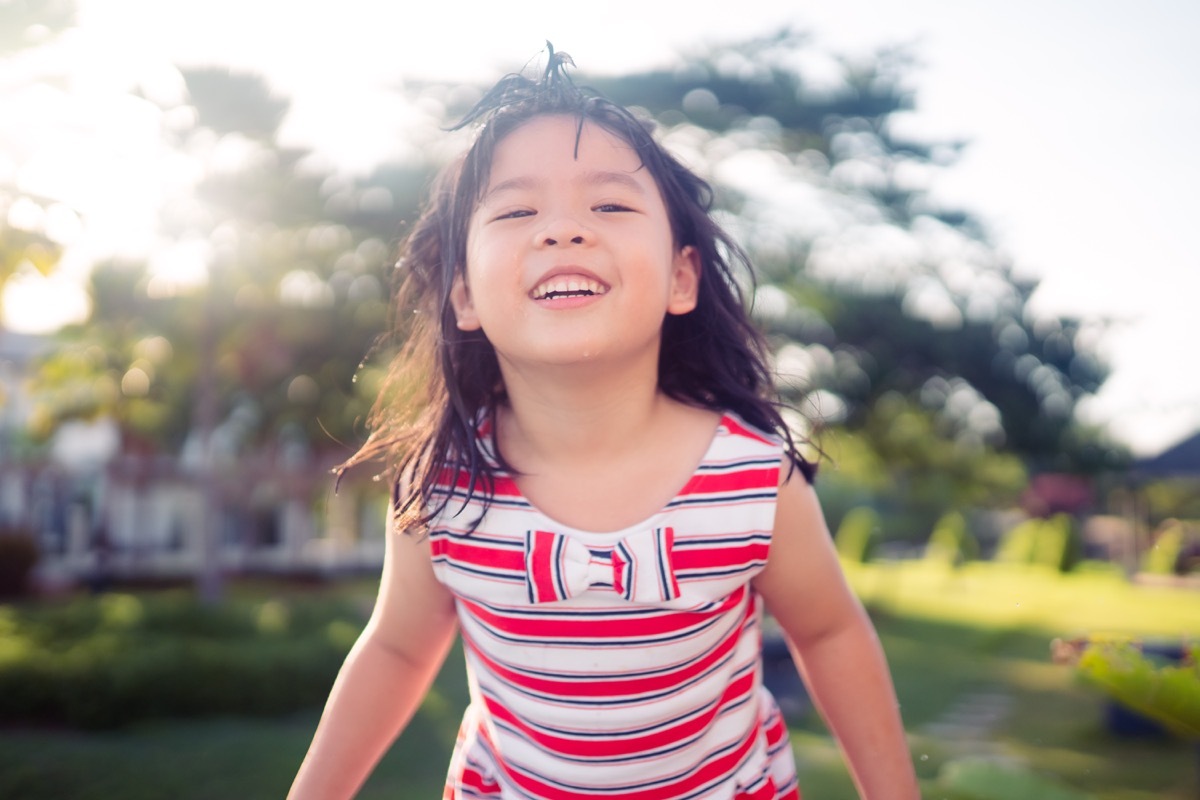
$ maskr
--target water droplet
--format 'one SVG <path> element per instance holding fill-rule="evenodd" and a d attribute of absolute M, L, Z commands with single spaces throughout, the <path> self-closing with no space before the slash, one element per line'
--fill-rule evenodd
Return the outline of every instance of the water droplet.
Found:
<path fill-rule="evenodd" d="M 923 754 L 919 757 L 921 761 L 927 761 L 929 758 L 928 754 Z"/>

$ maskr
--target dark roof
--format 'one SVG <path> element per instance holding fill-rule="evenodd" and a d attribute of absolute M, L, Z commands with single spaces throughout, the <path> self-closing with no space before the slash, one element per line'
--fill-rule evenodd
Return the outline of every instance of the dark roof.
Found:
<path fill-rule="evenodd" d="M 1155 456 L 1136 461 L 1133 466 L 1134 473 L 1149 476 L 1200 476 L 1200 431 Z"/>

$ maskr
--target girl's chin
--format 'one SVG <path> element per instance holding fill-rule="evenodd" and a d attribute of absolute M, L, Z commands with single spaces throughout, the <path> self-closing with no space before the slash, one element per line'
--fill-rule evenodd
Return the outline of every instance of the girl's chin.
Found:
<path fill-rule="evenodd" d="M 572 369 L 613 365 L 637 369 L 639 364 L 651 364 L 657 373 L 657 348 L 651 348 L 634 351 L 624 348 L 614 347 L 611 342 L 579 343 L 560 342 L 550 346 L 520 353 L 500 353 L 501 363 L 506 362 L 516 368 L 549 369 Z"/>

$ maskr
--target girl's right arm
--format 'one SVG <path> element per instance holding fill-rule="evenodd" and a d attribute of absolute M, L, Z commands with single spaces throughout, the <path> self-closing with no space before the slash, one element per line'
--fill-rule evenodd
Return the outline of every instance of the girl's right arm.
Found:
<path fill-rule="evenodd" d="M 453 597 L 433 575 L 428 538 L 402 534 L 389 528 L 379 594 L 371 617 L 338 674 L 313 740 L 288 795 L 289 800 L 352 798 L 384 752 L 409 722 L 444 661 L 457 629 Z"/>

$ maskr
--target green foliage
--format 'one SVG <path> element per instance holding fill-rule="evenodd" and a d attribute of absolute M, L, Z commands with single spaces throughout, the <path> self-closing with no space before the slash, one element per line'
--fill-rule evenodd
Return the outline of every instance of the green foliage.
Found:
<path fill-rule="evenodd" d="M 40 553 L 36 538 L 30 530 L 0 525 L 0 598 L 11 598 L 24 596 L 29 589 L 32 572 L 38 561 Z"/>
<path fill-rule="evenodd" d="M 1046 643 L 1053 635 L 1103 624 L 1130 630 L 1142 623 L 1158 635 L 1175 637 L 1194 628 L 1200 613 L 1200 593 L 1140 586 L 1111 575 L 1061 575 L 1043 570 L 1016 570 L 976 561 L 953 573 L 916 561 L 855 566 L 848 570 L 875 605 L 890 597 L 876 623 L 899 692 L 914 757 L 927 799 L 969 800 L 946 789 L 938 776 L 967 749 L 977 747 L 1007 755 L 1048 786 L 1071 786 L 1105 800 L 1195 800 L 1194 749 L 1186 742 L 1171 739 L 1148 742 L 1099 735 L 1096 695 L 1061 667 L 1046 662 Z M 314 711 L 278 717 L 164 720 L 117 731 L 65 734 L 51 727 L 0 726 L 0 796 L 36 800 L 169 797 L 175 800 L 283 797 L 310 740 L 319 715 Z M 427 702 L 360 793 L 362 799 L 437 797 L 467 696 L 462 653 L 452 653 Z M 834 741 L 814 717 L 792 729 L 792 740 L 800 756 L 801 786 L 808 796 L 842 800 L 856 796 Z M 1012 696 L 1009 716 L 979 740 L 944 739 L 930 733 L 928 724 L 982 686 Z M 294 617 L 303 607 L 280 600 Z M 155 612 L 156 602 L 143 604 L 147 618 Z M 370 593 L 364 584 L 359 601 L 369 603 Z M 330 586 L 305 592 L 329 596 Z M 258 613 L 243 617 L 256 626 Z"/>
<path fill-rule="evenodd" d="M 13 226 L 10 220 L 0 219 L 0 297 L 9 280 L 14 279 L 24 268 L 31 268 L 42 275 L 48 275 L 56 268 L 62 254 L 62 245 L 50 239 L 41 229 L 29 229 Z M 12 200 L 7 191 L 0 187 L 0 211 L 7 210 Z M 21 202 L 34 204 L 29 197 L 20 197 Z M 3 309 L 0 305 L 0 323 L 3 323 Z"/>
<path fill-rule="evenodd" d="M 878 514 L 873 508 L 862 506 L 850 510 L 841 521 L 834 538 L 837 551 L 841 558 L 856 563 L 864 563 L 870 560 L 881 539 L 881 522 Z"/>
<path fill-rule="evenodd" d="M 84 324 L 61 332 L 59 343 L 38 366 L 29 390 L 32 398 L 31 433 L 43 441 L 65 420 L 106 416 L 119 422 L 125 444 L 136 449 L 178 454 L 189 432 L 199 427 L 221 427 L 223 444 L 235 457 L 251 451 L 302 445 L 313 451 L 357 444 L 376 386 L 370 363 L 357 384 L 358 368 L 387 324 L 390 244 L 398 220 L 410 212 L 392 203 L 396 196 L 409 201 L 416 193 L 379 185 L 371 195 L 348 179 L 340 182 L 311 164 L 299 165 L 307 153 L 281 145 L 276 137 L 289 102 L 274 95 L 261 77 L 215 68 L 184 70 L 185 83 L 198 116 L 195 127 L 177 131 L 179 149 L 206 171 L 191 202 L 178 204 L 162 221 L 167 238 L 179 240 L 180 253 L 148 263 L 103 263 L 92 270 L 92 314 Z M 213 147 L 219 133 L 239 142 L 245 156 L 237 166 L 212 169 Z M 428 169 L 387 173 L 388 179 L 418 181 Z M 161 266 L 179 261 L 194 273 L 180 278 Z"/>
<path fill-rule="evenodd" d="M 48 236 L 40 218 L 44 216 L 43 202 L 0 183 L 0 298 L 7 282 L 26 268 L 31 268 L 42 275 L 47 275 L 57 267 L 63 251 L 62 244 Z M 75 3 L 70 0 L 18 0 L 14 2 L 0 2 L 0 58 L 5 58 L 50 42 L 74 22 Z M 11 214 L 16 203 L 24 204 L 33 214 Z M 0 324 L 3 324 L 3 307 L 0 303 Z"/>
<path fill-rule="evenodd" d="M 1179 735 L 1191 739 L 1200 739 L 1200 646 L 1192 647 L 1184 664 L 1157 664 L 1128 642 L 1099 641 L 1090 643 L 1079 658 L 1078 670 L 1085 679 L 1105 691 L 1118 702 L 1161 723 Z"/>
<path fill-rule="evenodd" d="M 1200 492 L 1196 492 L 1196 483 L 1194 478 L 1163 478 L 1154 480 L 1139 489 L 1147 505 L 1150 518 L 1156 521 L 1174 518 L 1200 520 Z"/>
<path fill-rule="evenodd" d="M 1149 573 L 1163 575 L 1171 575 L 1187 571 L 1186 559 L 1185 555 L 1189 547 L 1195 548 L 1200 541 L 1200 536 L 1196 535 L 1197 524 L 1178 520 L 1167 520 L 1158 530 L 1151 546 L 1142 557 L 1141 570 Z"/>
<path fill-rule="evenodd" d="M 905 48 L 881 49 L 870 58 L 852 59 L 826 53 L 802 32 L 787 30 L 692 51 L 676 67 L 620 76 L 589 76 L 585 80 L 621 102 L 650 110 L 712 174 L 720 174 L 721 160 L 756 152 L 771 156 L 772 163 L 802 165 L 802 169 L 779 168 L 786 178 L 828 195 L 827 206 L 839 208 L 847 234 L 810 231 L 782 224 L 769 199 L 744 184 L 719 186 L 718 196 L 748 236 L 746 241 L 764 282 L 781 302 L 761 320 L 780 348 L 799 343 L 810 347 L 818 368 L 805 370 L 790 399 L 802 401 L 818 389 L 835 395 L 845 405 L 845 425 L 877 440 L 880 432 L 867 421 L 890 393 L 921 404 L 936 415 L 939 438 L 967 452 L 987 445 L 1062 470 L 1098 471 L 1112 466 L 1118 454 L 1096 431 L 1079 427 L 1071 413 L 1079 399 L 1101 387 L 1108 370 L 1088 345 L 1080 320 L 1045 318 L 1026 310 L 1037 283 L 1013 276 L 1010 263 L 987 238 L 986 225 L 960 209 L 948 208 L 929 197 L 930 185 L 897 179 L 913 167 L 929 175 L 954 162 L 964 142 L 916 141 L 896 136 L 893 117 L 914 107 L 910 76 L 916 58 Z M 891 259 L 886 277 L 876 268 L 879 256 L 867 243 L 875 239 L 910 242 L 924 255 L 911 261 Z M 813 91 L 805 62 L 827 64 L 821 91 Z M 963 404 L 969 392 L 983 401 Z M 836 259 L 812 257 L 833 250 Z"/>
<path fill-rule="evenodd" d="M 939 519 L 926 545 L 925 557 L 931 560 L 958 566 L 979 557 L 979 545 L 971 531 L 964 515 L 957 511 L 950 511 Z"/>
<path fill-rule="evenodd" d="M 971 446 L 958 439 L 959 430 L 949 428 L 931 411 L 893 391 L 880 397 L 871 408 L 861 426 L 855 430 L 831 432 L 830 454 L 841 472 L 863 485 L 874 488 L 878 495 L 905 506 L 933 510 L 936 517 L 945 507 L 1004 507 L 1017 498 L 1027 482 L 1027 476 L 1019 458 L 987 445 Z"/>
<path fill-rule="evenodd" d="M 1016 280 L 971 215 L 930 202 L 928 187 L 899 176 L 935 171 L 953 161 L 963 143 L 912 141 L 896 135 L 893 116 L 912 109 L 912 53 L 896 47 L 859 60 L 821 52 L 807 35 L 791 29 L 685 53 L 677 66 L 615 76 L 579 76 L 579 80 L 658 117 L 665 137 L 691 147 L 703 173 L 720 175 L 723 159 L 756 151 L 797 166 L 783 177 L 823 194 L 864 241 L 900 237 L 928 256 L 872 286 L 815 274 L 811 233 L 783 229 L 745 187 L 718 186 L 723 210 L 733 212 L 766 285 L 788 299 L 789 307 L 762 320 L 774 346 L 809 345 L 829 368 L 812 372 L 804 386 L 784 389 L 800 405 L 818 389 L 836 395 L 845 407 L 845 425 L 871 445 L 875 484 L 895 488 L 888 499 L 929 520 L 947 507 L 1000 506 L 1025 480 L 1021 456 L 1075 466 L 1105 462 L 1095 436 L 1076 430 L 1070 412 L 1079 398 L 1098 389 L 1106 373 L 1073 320 L 1036 320 L 1025 309 L 1036 285 Z M 174 452 L 191 424 L 196 385 L 209 365 L 220 417 L 251 401 L 255 420 L 243 446 L 273 446 L 287 430 L 311 444 L 360 441 L 371 390 L 352 383 L 360 360 L 387 325 L 390 251 L 400 220 L 413 219 L 417 197 L 440 156 L 415 165 L 386 164 L 362 180 L 321 172 L 304 153 L 277 141 L 289 105 L 259 77 L 213 67 L 183 71 L 196 127 L 172 132 L 180 149 L 204 167 L 218 137 L 233 137 L 246 152 L 242 164 L 208 170 L 193 199 L 163 219 L 166 236 L 209 240 L 207 304 L 194 287 L 178 287 L 138 265 L 120 292 L 96 284 L 94 316 L 68 340 L 56 379 L 40 381 L 35 421 L 44 436 L 64 419 L 113 412 L 133 439 Z M 149 370 L 134 352 L 137 342 L 160 338 L 172 345 L 173 360 Z M 953 308 L 953 325 L 914 312 L 914 297 L 931 290 Z M 441 100 L 452 116 L 470 93 L 461 87 L 412 84 L 409 89 Z M 813 91 L 808 55 L 836 72 Z M 833 251 L 855 243 L 835 236 Z"/>
<path fill-rule="evenodd" d="M 1058 781 L 1039 775 L 1025 768 L 981 757 L 968 757 L 947 762 L 941 769 L 936 784 L 939 795 L 958 800 L 1053 800 L 1087 800 L 1090 796 L 1065 786 Z"/>
<path fill-rule="evenodd" d="M 939 435 L 1003 447 L 1060 470 L 1076 469 L 1091 472 L 1114 466 L 1116 457 L 1095 433 L 1079 429 L 1070 412 L 1078 397 L 1095 392 L 1105 382 L 1105 367 L 1093 356 L 1076 344 L 1082 326 L 1071 319 L 1033 325 L 1019 309 L 1027 303 L 1032 286 L 1011 284 L 1013 310 L 1005 310 L 997 317 L 966 319 L 950 327 L 913 316 L 906 301 L 912 288 L 905 285 L 892 292 L 868 293 L 857 287 L 828 287 L 825 291 L 830 302 L 824 315 L 840 351 L 869 355 L 858 359 L 863 375 L 847 386 L 836 380 L 826 385 L 850 404 L 849 423 L 856 427 L 865 424 L 874 404 L 894 392 L 936 413 Z M 963 408 L 966 398 L 977 395 L 972 407 Z"/>
<path fill-rule="evenodd" d="M 224 714 L 275 714 L 321 704 L 361 625 L 354 610 L 342 605 L 323 606 L 298 599 L 205 606 L 185 596 L 142 596 L 114 594 L 38 609 L 0 608 L 0 720 L 54 722 L 89 728 L 109 728 L 148 718 Z"/>
<path fill-rule="evenodd" d="M 1036 549 L 1036 542 L 1042 527 L 1040 519 L 1028 519 L 1007 530 L 1001 539 L 995 555 L 995 560 L 1002 563 L 1023 564 L 1032 563 Z"/>
<path fill-rule="evenodd" d="M 1059 514 L 1047 519 L 1033 518 L 1018 524 L 1004 534 L 996 554 L 996 560 L 1004 563 L 1041 565 L 1062 572 L 1071 571 L 1082 559 L 1082 540 L 1076 525 L 1069 515 Z"/>

